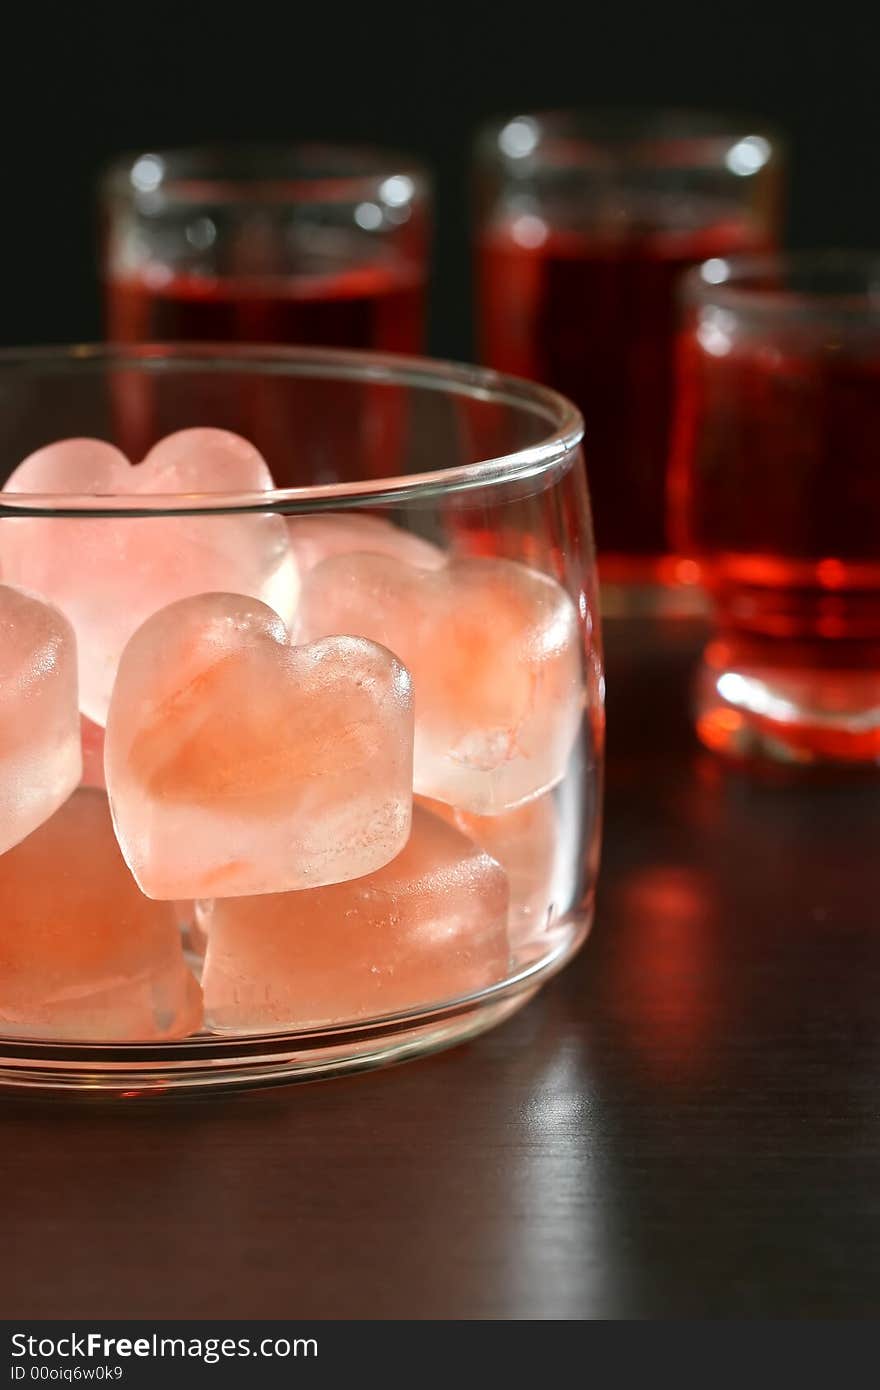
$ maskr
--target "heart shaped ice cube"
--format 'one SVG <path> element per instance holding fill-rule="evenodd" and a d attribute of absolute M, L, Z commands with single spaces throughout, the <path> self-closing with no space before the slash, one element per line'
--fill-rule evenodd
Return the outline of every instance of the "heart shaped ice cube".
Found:
<path fill-rule="evenodd" d="M 418 806 L 413 812 L 412 833 L 404 850 L 384 868 L 357 881 L 309 891 L 198 904 L 199 919 L 206 932 L 207 950 L 203 982 L 208 1021 L 216 1030 L 270 1030 L 321 1025 L 350 1018 L 384 1014 L 477 991 L 504 978 L 510 961 L 507 931 L 508 885 L 502 869 L 458 830 Z"/>
<path fill-rule="evenodd" d="M 366 512 L 348 512 L 290 516 L 287 520 L 289 537 L 300 574 L 304 574 L 323 561 L 339 554 L 366 553 L 391 555 L 419 568 L 434 569 L 443 567 L 447 556 L 438 546 L 393 524 L 385 518 Z"/>
<path fill-rule="evenodd" d="M 277 515 L 255 514 L 167 517 L 159 513 L 142 518 L 121 518 L 108 514 L 82 518 L 40 517 L 5 518 L 0 534 L 0 562 L 6 578 L 54 601 L 72 622 L 78 638 L 80 707 L 93 722 L 104 725 L 120 653 L 131 635 L 150 614 L 185 595 L 225 589 L 261 599 L 290 621 L 300 586 L 283 519 Z M 6 482 L 4 491 L 14 493 L 99 496 L 165 494 L 185 495 L 263 491 L 274 486 L 263 457 L 245 440 L 220 429 L 190 429 L 169 436 L 158 443 L 141 463 L 133 466 L 115 446 L 95 439 L 71 439 L 47 446 L 25 459 Z"/>
<path fill-rule="evenodd" d="M 200 1029 L 202 1018 L 200 990 L 185 963 L 172 906 L 148 901 L 138 890 L 122 858 L 114 835 L 106 796 L 99 790 L 81 788 L 44 824 L 19 845 L 0 857 L 0 959 L 3 963 L 0 990 L 0 1033 L 18 1037 L 96 1042 L 160 1041 L 181 1038 Z"/>
<path fill-rule="evenodd" d="M 104 768 L 118 837 L 124 855 L 140 887 L 149 897 L 176 899 L 249 895 L 314 887 L 358 877 L 383 866 L 403 848 L 409 834 L 412 799 L 412 701 L 409 675 L 391 653 L 361 638 L 336 638 L 303 647 L 290 646 L 283 623 L 265 604 L 235 594 L 206 594 L 178 601 L 149 618 L 123 651 L 108 719 Z"/>
<path fill-rule="evenodd" d="M 26 837 L 56 811 L 80 781 L 81 769 L 75 637 L 69 622 L 56 608 L 16 588 L 0 585 L 0 855 Z"/>
<path fill-rule="evenodd" d="M 366 637 L 392 649 L 413 676 L 416 717 L 414 763 L 415 791 L 478 814 L 498 814 L 542 794 L 561 780 L 582 718 L 585 698 L 580 630 L 574 605 L 558 582 L 538 571 L 504 559 L 452 559 L 442 570 L 417 569 L 389 556 L 357 554 L 336 556 L 317 565 L 304 579 L 299 614 L 300 632 L 305 640 L 343 633 Z"/>

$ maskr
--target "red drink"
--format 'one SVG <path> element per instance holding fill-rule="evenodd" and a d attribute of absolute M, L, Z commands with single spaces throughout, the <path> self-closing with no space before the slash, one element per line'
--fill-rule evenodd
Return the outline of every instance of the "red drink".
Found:
<path fill-rule="evenodd" d="M 711 747 L 737 746 L 756 729 L 796 759 L 823 757 L 874 760 L 880 752 L 880 698 L 880 313 L 855 296 L 829 303 L 792 292 L 782 279 L 753 277 L 738 302 L 735 278 L 729 295 L 702 287 L 707 303 L 697 308 L 679 347 L 680 386 L 672 485 L 676 540 L 696 561 L 717 605 L 717 639 L 707 648 L 699 732 Z"/>
<path fill-rule="evenodd" d="M 215 277 L 198 274 L 161 275 L 148 265 L 139 275 L 109 280 L 107 306 L 109 336 L 116 341 L 189 341 L 242 342 L 358 348 L 415 353 L 422 347 L 424 311 L 424 285 L 412 268 L 365 266 L 330 275 L 275 277 Z"/>
<path fill-rule="evenodd" d="M 542 381 L 573 399 L 586 417 L 585 450 L 602 575 L 614 579 L 675 578 L 678 565 L 667 555 L 666 486 L 677 317 L 676 288 L 682 272 L 697 262 L 761 245 L 756 232 L 746 222 L 720 221 L 699 231 L 667 231 L 633 228 L 621 236 L 547 229 L 541 220 L 525 215 L 487 233 L 480 248 L 481 340 L 483 358 L 493 367 Z"/>

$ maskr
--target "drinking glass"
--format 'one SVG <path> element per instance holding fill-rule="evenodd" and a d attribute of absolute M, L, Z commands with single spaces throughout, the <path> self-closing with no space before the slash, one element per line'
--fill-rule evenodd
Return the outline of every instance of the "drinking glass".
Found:
<path fill-rule="evenodd" d="M 182 340 L 294 344 L 418 352 L 423 345 L 430 188 L 426 172 L 409 157 L 387 151 L 327 145 L 209 147 L 145 153 L 119 160 L 107 171 L 101 186 L 103 236 L 102 258 L 108 338 L 122 342 Z"/>
<path fill-rule="evenodd" d="M 198 341 L 309 345 L 411 353 L 423 350 L 431 183 L 425 171 L 407 156 L 388 151 L 329 145 L 208 147 L 142 154 L 117 161 L 102 182 L 102 252 L 107 337 L 115 342 Z M 359 455 L 366 473 L 396 473 L 400 402 L 374 390 L 365 377 L 355 414 L 332 414 L 333 390 L 315 379 L 307 387 L 313 397 L 330 389 L 321 411 L 324 423 L 321 450 L 331 471 L 337 454 Z M 246 376 L 229 383 L 229 399 L 221 401 L 210 387 L 204 403 L 190 392 L 191 421 L 238 430 L 246 420 L 248 437 L 264 452 L 275 455 L 288 449 L 291 390 L 279 394 L 266 379 Z M 176 426 L 166 418 L 153 376 L 119 378 L 115 386 L 126 433 L 124 446 L 131 457 L 145 454 L 151 438 Z M 364 439 L 373 441 L 367 458 Z"/>
<path fill-rule="evenodd" d="M 509 1016 L 573 955 L 589 931 L 598 865 L 604 693 L 591 525 L 575 407 L 549 390 L 472 368 L 372 353 L 176 344 L 41 350 L 0 354 L 0 689 L 6 734 L 0 737 L 0 1082 L 8 1086 L 132 1095 L 309 1078 L 401 1060 L 476 1034 Z M 374 397 L 386 398 L 398 423 L 397 475 L 371 475 Z M 131 455 L 127 388 L 146 381 L 157 409 L 147 430 L 148 456 Z M 262 459 L 249 436 L 255 391 L 285 424 Z M 350 453 L 327 453 L 340 414 L 354 421 Z M 237 435 L 228 432 L 230 401 L 242 408 Z"/>
<path fill-rule="evenodd" d="M 774 246 L 779 230 L 780 139 L 761 124 L 697 113 L 556 112 L 521 116 L 485 128 L 477 146 L 479 336 L 482 360 L 498 369 L 547 383 L 576 401 L 587 421 L 585 448 L 605 601 L 615 609 L 682 606 L 686 591 L 660 588 L 695 582 L 694 565 L 674 553 L 666 531 L 666 490 L 676 317 L 676 285 L 684 269 L 704 260 Z"/>
<path fill-rule="evenodd" d="M 705 650 L 698 694 L 697 729 L 705 745 L 723 752 L 804 762 L 831 761 L 876 762 L 880 754 L 880 260 L 878 254 L 825 253 L 709 261 L 685 281 L 685 317 L 679 353 L 680 388 L 671 487 L 671 514 L 678 547 L 698 563 L 715 603 L 715 634 Z"/>

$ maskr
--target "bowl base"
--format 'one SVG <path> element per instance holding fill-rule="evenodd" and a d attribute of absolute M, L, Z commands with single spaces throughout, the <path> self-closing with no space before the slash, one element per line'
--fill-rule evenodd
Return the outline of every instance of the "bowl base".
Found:
<path fill-rule="evenodd" d="M 552 938 L 539 956 L 533 950 L 508 978 L 474 995 L 401 1014 L 309 1031 L 248 1036 L 200 1035 L 178 1043 L 158 1045 L 76 1045 L 0 1039 L 0 1091 L 89 1099 L 100 1096 L 136 1100 L 306 1082 L 393 1065 L 466 1041 L 508 1019 L 575 955 L 590 931 L 591 913 L 586 911 L 553 926 Z"/>

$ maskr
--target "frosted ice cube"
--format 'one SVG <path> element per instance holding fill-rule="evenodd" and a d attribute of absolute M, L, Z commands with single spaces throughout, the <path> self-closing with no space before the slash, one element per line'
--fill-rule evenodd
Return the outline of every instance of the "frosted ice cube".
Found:
<path fill-rule="evenodd" d="M 56 608 L 16 588 L 0 584 L 0 853 L 11 848 L 52 815 L 79 783 L 81 772 L 75 636 L 69 622 Z"/>
<path fill-rule="evenodd" d="M 436 801 L 419 798 L 420 803 L 455 826 L 496 860 L 506 872 L 510 887 L 510 933 L 512 944 L 516 946 L 540 939 L 552 922 L 554 909 L 558 912 L 563 905 L 555 901 L 558 859 L 560 855 L 559 818 L 551 792 L 509 811 L 493 816 L 481 816 Z"/>
<path fill-rule="evenodd" d="M 391 555 L 418 568 L 437 569 L 445 564 L 446 556 L 439 547 L 398 527 L 387 520 L 367 513 L 325 513 L 305 516 L 292 516 L 287 519 L 289 538 L 301 576 L 321 562 L 336 555 L 362 552 Z"/>
<path fill-rule="evenodd" d="M 327 559 L 305 576 L 300 606 L 300 630 L 303 640 L 344 633 L 363 636 L 389 647 L 410 670 L 414 682 L 416 717 L 414 767 L 415 791 L 479 814 L 496 814 L 544 793 L 561 779 L 582 719 L 585 697 L 580 630 L 575 607 L 561 585 L 541 572 L 502 559 L 453 559 L 440 571 L 418 570 L 388 556 L 357 554 Z"/>
<path fill-rule="evenodd" d="M 409 675 L 391 653 L 361 638 L 336 638 L 303 647 L 289 646 L 283 622 L 265 605 L 238 595 L 208 594 L 179 601 L 149 618 L 123 652 L 108 719 L 105 767 L 119 843 L 139 885 L 149 897 L 175 899 L 279 892 L 345 880 L 373 871 L 399 853 L 409 834 L 412 794 L 412 702 Z"/>
<path fill-rule="evenodd" d="M 0 533 L 0 559 L 5 577 L 55 602 L 73 623 L 78 638 L 80 707 L 93 722 L 104 725 L 119 658 L 126 641 L 149 615 L 177 598 L 206 591 L 228 590 L 258 597 L 289 621 L 295 609 L 299 580 L 282 517 L 262 514 L 124 518 L 108 515 L 80 518 L 37 517 L 5 518 Z M 101 440 L 71 439 L 47 446 L 23 461 L 5 484 L 4 492 L 108 495 L 127 494 L 176 494 L 183 503 L 193 493 L 262 491 L 274 486 L 263 458 L 247 441 L 221 430 L 192 428 L 162 439 L 139 465 L 132 466 L 118 449 Z"/>
<path fill-rule="evenodd" d="M 201 991 L 185 964 L 171 904 L 151 902 L 140 893 L 119 853 L 105 793 L 86 788 L 75 791 L 56 814 L 15 848 L 0 856 L 0 959 L 0 1035 L 86 1042 L 157 1041 L 184 1037 L 201 1026 Z"/>
<path fill-rule="evenodd" d="M 217 1030 L 244 1031 L 305 1027 L 400 1011 L 477 991 L 504 978 L 509 968 L 507 879 L 499 865 L 452 826 L 417 805 L 413 812 L 411 838 L 400 855 L 377 872 L 347 883 L 300 892 L 221 900 L 200 905 L 200 918 L 208 936 L 203 985 L 208 1023 Z"/>

